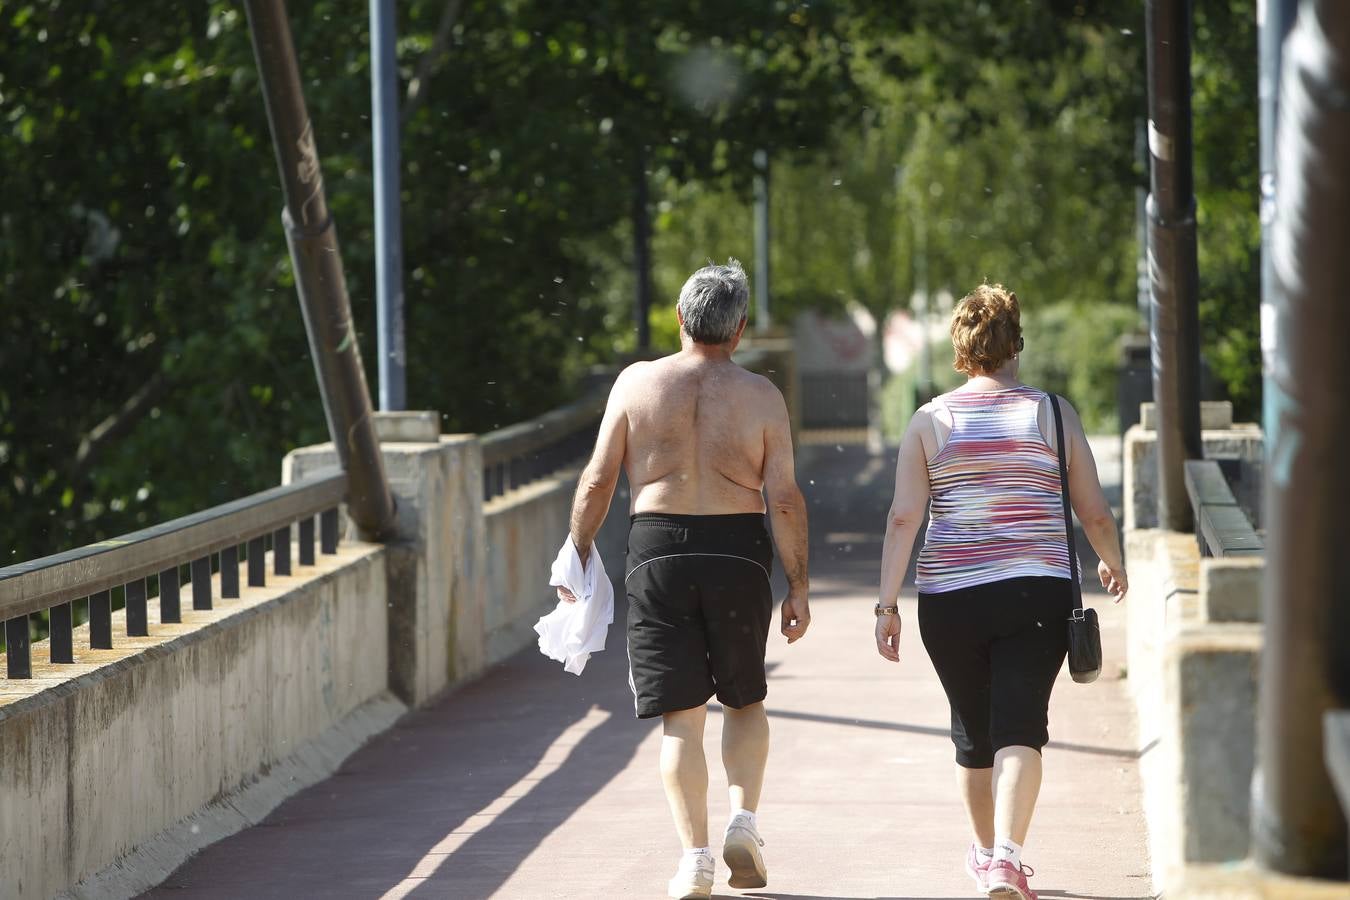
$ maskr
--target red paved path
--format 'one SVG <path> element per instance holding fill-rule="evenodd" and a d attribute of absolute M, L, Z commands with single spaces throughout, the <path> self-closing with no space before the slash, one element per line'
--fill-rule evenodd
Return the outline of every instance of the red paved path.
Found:
<path fill-rule="evenodd" d="M 336 776 L 290 799 L 262 824 L 211 847 L 146 896 L 157 898 L 660 898 L 678 852 L 656 770 L 658 727 L 633 718 L 620 633 L 577 679 L 529 649 L 405 721 L 353 756 Z M 813 627 L 806 640 L 789 648 L 775 635 L 769 651 L 773 747 L 761 818 L 771 876 L 769 889 L 742 893 L 728 889 L 720 863 L 718 896 L 813 900 L 817 898 L 946 898 L 978 896 L 959 867 L 968 837 L 955 793 L 945 700 L 917 637 L 911 588 L 905 591 L 903 664 L 887 665 L 874 652 L 871 629 L 879 544 L 876 531 L 889 501 L 891 461 L 871 465 L 856 451 L 814 451 L 802 466 L 813 515 Z M 1053 701 L 1045 787 L 1025 856 L 1038 872 L 1032 883 L 1044 898 L 1138 898 L 1150 895 L 1133 726 L 1124 687 L 1115 677 L 1123 657 L 1123 612 L 1101 603 L 1108 672 L 1095 686 L 1075 685 L 1064 676 Z M 721 716 L 713 714 L 707 744 L 713 769 L 711 810 L 714 833 L 726 816 L 725 781 L 715 761 Z"/>

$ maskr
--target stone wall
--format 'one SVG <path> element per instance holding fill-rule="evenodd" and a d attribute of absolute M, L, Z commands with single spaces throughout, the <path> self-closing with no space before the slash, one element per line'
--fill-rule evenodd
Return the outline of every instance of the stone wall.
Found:
<path fill-rule="evenodd" d="M 1206 459 L 1232 460 L 1238 474 L 1232 485 L 1235 498 L 1253 524 L 1259 529 L 1262 521 L 1261 502 L 1263 479 L 1264 446 L 1260 426 L 1252 423 L 1233 423 L 1231 402 L 1223 401 L 1201 403 L 1202 442 Z M 1126 530 L 1157 528 L 1157 459 L 1154 403 L 1144 403 L 1141 408 L 1141 423 L 1128 429 L 1124 437 L 1124 513 Z"/>
<path fill-rule="evenodd" d="M 127 638 L 123 613 L 114 613 L 115 650 L 88 650 L 88 626 L 75 629 L 76 664 L 57 667 L 36 664 L 34 680 L 2 682 L 5 702 L 0 707 L 0 895 L 15 900 L 60 896 L 98 898 L 134 896 L 158 883 L 200 847 L 261 820 L 281 799 L 327 776 L 369 736 L 390 726 L 406 708 L 387 693 L 386 552 L 379 546 L 344 543 L 336 556 L 319 555 L 316 567 L 297 567 L 295 577 L 270 576 L 267 588 L 247 588 L 239 600 L 222 600 L 217 577 L 215 610 L 182 609 L 182 624 L 151 624 L 149 637 Z M 33 645 L 34 661 L 45 659 L 48 649 L 44 640 Z"/>
<path fill-rule="evenodd" d="M 1255 709 L 1261 639 L 1259 599 L 1263 560 L 1259 558 L 1201 558 L 1196 536 L 1152 528 L 1156 521 L 1156 435 L 1147 404 L 1140 424 L 1126 432 L 1124 460 L 1125 552 L 1131 579 L 1128 615 L 1128 684 L 1137 709 L 1145 810 L 1149 826 L 1154 890 L 1166 892 L 1179 888 L 1199 865 L 1236 862 L 1247 858 L 1251 784 L 1255 763 Z M 1261 431 L 1254 425 L 1232 425 L 1227 404 L 1207 404 L 1202 424 L 1207 455 L 1238 459 L 1239 483 L 1233 487 L 1257 510 L 1262 453 Z"/>
<path fill-rule="evenodd" d="M 578 473 L 570 470 L 494 499 L 484 506 L 488 568 L 488 595 L 492 598 L 485 612 L 486 656 L 490 665 L 537 641 L 532 625 L 557 604 L 556 593 L 548 586 L 551 566 L 569 530 L 570 509 Z M 624 556 L 628 523 L 628 490 L 622 479 L 596 544 L 616 591 L 622 590 Z M 621 622 L 611 629 L 611 640 L 622 640 Z M 616 596 L 616 615 L 622 615 L 622 604 Z"/>

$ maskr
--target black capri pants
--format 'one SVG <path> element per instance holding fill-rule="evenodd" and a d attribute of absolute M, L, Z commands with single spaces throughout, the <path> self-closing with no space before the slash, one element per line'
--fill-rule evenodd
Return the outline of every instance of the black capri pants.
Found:
<path fill-rule="evenodd" d="M 1067 622 L 1073 603 L 1070 581 L 1060 577 L 1020 577 L 939 593 L 918 593 L 918 617 L 921 637 L 951 706 L 951 736 L 956 748 L 956 763 L 967 768 L 992 768 L 996 751 L 1009 746 L 1028 746 L 1040 751 L 1048 741 L 1047 712 L 1053 685 L 1067 653 Z"/>

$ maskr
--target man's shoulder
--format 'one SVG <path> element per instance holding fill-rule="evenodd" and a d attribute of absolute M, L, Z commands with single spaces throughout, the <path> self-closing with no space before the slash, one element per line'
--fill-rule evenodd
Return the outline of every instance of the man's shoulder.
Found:
<path fill-rule="evenodd" d="M 770 398 L 782 398 L 782 392 L 776 383 L 766 376 L 746 370 L 742 370 L 746 377 L 746 382 L 750 389 L 761 395 Z"/>

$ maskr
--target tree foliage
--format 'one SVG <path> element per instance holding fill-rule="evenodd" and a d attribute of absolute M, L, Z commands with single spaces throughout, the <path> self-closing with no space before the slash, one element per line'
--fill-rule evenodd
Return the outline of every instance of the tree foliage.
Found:
<path fill-rule="evenodd" d="M 282 452 L 326 436 L 278 216 L 281 198 L 244 16 L 238 3 L 120 5 L 104 0 L 0 1 L 0 268 L 0 322 L 6 335 L 0 362 L 0 498 L 8 556 L 25 559 L 229 499 L 273 483 Z M 583 5 L 489 0 L 413 0 L 399 4 L 401 89 L 419 79 L 403 130 L 402 173 L 410 406 L 441 410 L 448 429 L 486 430 L 527 417 L 559 401 L 584 363 L 609 357 L 627 325 L 606 306 L 597 282 L 626 249 L 610 240 L 632 213 L 632 189 L 643 168 L 678 182 L 710 177 L 738 180 L 761 139 L 792 147 L 819 145 L 854 97 L 833 7 L 766 1 L 733 4 L 603 1 Z M 288 7 L 366 361 L 373 360 L 373 247 L 368 38 L 365 6 L 313 0 Z"/>
<path fill-rule="evenodd" d="M 1090 312 L 1102 303 L 1129 309 L 1134 292 L 1135 123 L 1143 113 L 1142 4 L 1098 0 L 990 3 L 985 0 L 746 0 L 737 3 L 601 0 L 583 5 L 511 0 L 406 0 L 398 4 L 400 90 L 404 98 L 402 195 L 410 407 L 441 410 L 447 430 L 483 431 L 530 416 L 565 397 L 582 369 L 632 347 L 631 219 L 637 178 L 651 184 L 658 335 L 673 336 L 668 306 L 689 270 L 710 258 L 751 257 L 750 190 L 753 152 L 765 148 L 773 159 L 776 315 L 858 301 L 878 314 L 908 303 L 921 255 L 932 287 L 961 292 L 985 276 L 1012 284 L 1030 307 Z M 327 437 L 279 219 L 281 198 L 242 6 L 228 2 L 115 4 L 107 0 L 0 0 L 0 511 L 6 562 L 30 558 L 234 498 L 272 483 L 283 452 Z M 1251 0 L 1197 0 L 1195 98 L 1205 352 L 1241 409 L 1256 408 L 1255 52 Z M 294 0 L 288 7 L 366 362 L 373 363 L 373 242 L 367 9 L 330 0 Z"/>

